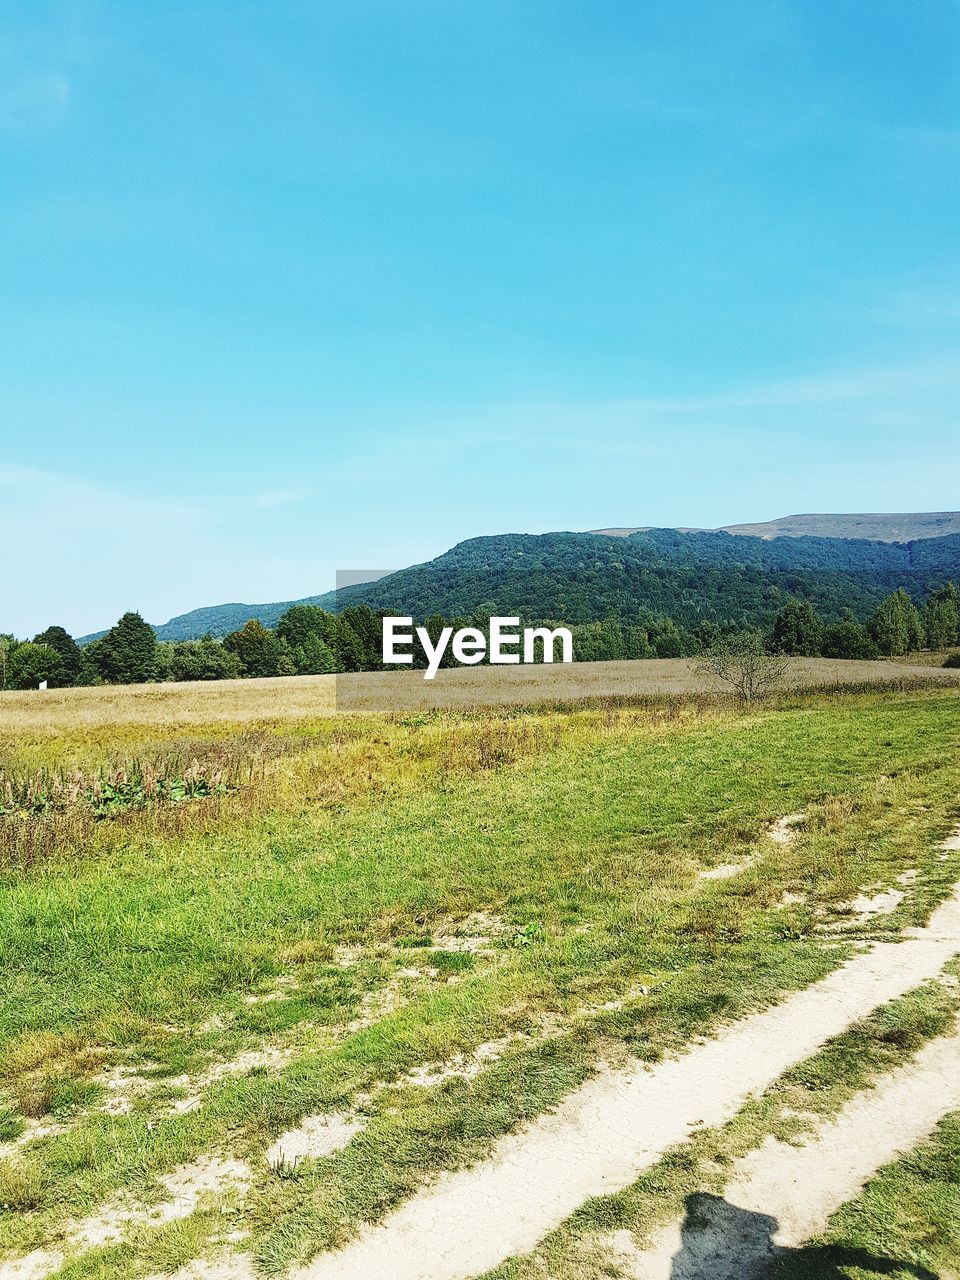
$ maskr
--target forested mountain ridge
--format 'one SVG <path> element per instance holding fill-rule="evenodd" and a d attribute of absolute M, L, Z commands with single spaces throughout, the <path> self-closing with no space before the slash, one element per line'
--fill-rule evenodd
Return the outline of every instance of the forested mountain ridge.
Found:
<path fill-rule="evenodd" d="M 224 636 L 254 617 L 270 628 L 293 603 L 312 603 L 328 609 L 354 602 L 422 618 L 438 612 L 450 617 L 495 612 L 518 615 L 527 622 L 550 618 L 575 623 L 617 617 L 635 622 L 660 613 L 689 628 L 704 620 L 736 625 L 765 626 L 788 595 L 809 599 L 825 619 L 835 619 L 848 607 L 859 619 L 868 617 L 886 594 L 902 586 L 916 597 L 960 575 L 960 533 L 901 542 L 819 537 L 760 538 L 721 532 L 650 529 L 623 536 L 590 533 L 508 534 L 475 538 L 461 543 L 429 562 L 404 569 L 375 582 L 293 601 L 258 604 L 232 603 L 194 610 L 155 628 L 160 640 L 186 640 L 208 634 Z"/>
<path fill-rule="evenodd" d="M 722 533 L 650 529 L 624 537 L 574 533 L 482 537 L 466 541 L 428 563 L 403 570 L 377 582 L 339 592 L 338 604 L 361 603 L 422 618 L 437 611 L 449 617 L 494 612 L 519 615 L 523 621 L 553 619 L 579 624 L 615 616 L 626 622 L 640 622 L 651 614 L 662 614 L 689 628 L 706 619 L 725 624 L 765 626 L 788 596 L 806 597 L 827 620 L 838 619 L 846 608 L 865 619 L 886 595 L 900 587 L 920 595 L 960 574 L 960 534 L 903 544 L 828 538 L 759 539 Z"/>

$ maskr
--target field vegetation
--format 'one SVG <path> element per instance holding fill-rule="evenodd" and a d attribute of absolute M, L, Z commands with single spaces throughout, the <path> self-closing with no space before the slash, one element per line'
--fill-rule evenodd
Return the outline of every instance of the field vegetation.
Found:
<path fill-rule="evenodd" d="M 549 1109 L 606 1063 L 656 1059 L 827 974 L 867 940 L 921 925 L 960 877 L 960 851 L 939 848 L 960 819 L 960 695 L 955 685 L 783 693 L 747 709 L 710 692 L 684 667 L 685 689 L 539 702 L 332 715 L 332 678 L 0 695 L 0 1259 L 40 1258 L 35 1275 L 136 1278 L 171 1273 L 198 1258 L 242 1257 L 252 1274 L 277 1275 L 343 1242 L 411 1197 L 435 1174 L 482 1158 L 500 1137 Z M 807 1115 L 825 1114 L 954 1022 L 956 986 L 935 983 L 850 1030 L 721 1130 L 709 1130 L 610 1203 L 590 1205 L 529 1259 L 505 1263 L 503 1277 L 616 1275 L 596 1241 L 611 1226 L 640 1231 L 684 1201 L 702 1164 L 730 1159 Z M 957 1123 L 949 1121 L 926 1149 L 843 1212 L 843 1239 L 875 1244 L 873 1203 L 911 1188 L 913 1257 L 931 1267 L 960 1266 L 960 1247 L 942 1207 L 957 1192 Z M 172 1176 L 224 1167 L 236 1176 L 212 1181 L 176 1215 L 164 1211 Z M 327 1144 L 289 1158 L 276 1141 L 308 1120 Z M 850 906 L 865 890 L 895 893 L 891 910 L 867 917 Z"/>
<path fill-rule="evenodd" d="M 404 601 L 394 575 L 376 590 L 398 592 L 376 611 L 361 601 L 330 612 L 313 603 L 295 604 L 282 613 L 273 630 L 254 617 L 221 639 L 209 635 L 182 641 L 158 641 L 156 632 L 138 613 L 126 612 L 110 630 L 81 646 L 60 626 L 50 626 L 30 641 L 0 634 L 0 690 L 161 682 L 185 682 L 383 671 L 383 618 L 409 615 L 421 621 L 433 647 L 448 625 L 447 615 L 422 611 Z M 598 598 L 585 615 L 565 604 L 531 619 L 550 627 L 569 626 L 573 657 L 578 663 L 707 656 L 719 670 L 719 657 L 731 653 L 867 661 L 925 650 L 942 651 L 960 643 L 960 598 L 952 581 L 941 581 L 927 595 L 920 608 L 903 586 L 881 599 L 872 614 L 860 620 L 847 608 L 821 616 L 810 598 L 773 590 L 768 611 L 738 609 L 729 593 L 726 614 L 704 608 L 693 627 L 678 621 L 682 611 L 660 613 L 628 607 L 628 592 L 617 607 Z M 453 632 L 470 627 L 489 637 L 492 616 L 530 616 L 502 594 L 502 586 L 469 614 L 456 614 L 448 622 Z M 411 648 L 414 668 L 427 666 L 428 651 L 418 638 Z M 444 668 L 458 665 L 451 648 L 439 660 Z"/>

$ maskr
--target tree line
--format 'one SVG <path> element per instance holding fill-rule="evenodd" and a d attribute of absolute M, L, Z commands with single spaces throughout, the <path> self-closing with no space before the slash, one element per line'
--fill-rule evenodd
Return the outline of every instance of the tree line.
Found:
<path fill-rule="evenodd" d="M 128 612 L 104 635 L 81 647 L 62 626 L 52 626 L 25 642 L 0 634 L 0 689 L 29 689 L 45 681 L 49 687 L 327 674 L 382 669 L 381 620 L 386 613 L 358 603 L 333 614 L 315 605 L 294 605 L 282 614 L 273 630 L 255 619 L 221 639 L 207 636 L 197 640 L 162 642 L 138 613 Z M 920 608 L 902 587 L 884 598 L 866 624 L 847 611 L 839 621 L 826 622 L 807 598 L 788 598 L 761 641 L 772 654 L 859 659 L 898 656 L 925 648 L 944 650 L 960 643 L 960 594 L 952 582 L 933 590 Z M 576 661 L 688 657 L 708 651 L 743 630 L 703 620 L 690 630 L 664 615 L 652 615 L 639 622 L 625 622 L 617 617 L 571 626 Z M 489 616 L 497 611 L 492 603 L 479 615 L 449 619 L 435 612 L 423 623 L 434 642 L 445 626 L 487 629 Z M 456 665 L 451 655 L 440 665 Z M 545 619 L 544 626 L 565 625 Z"/>

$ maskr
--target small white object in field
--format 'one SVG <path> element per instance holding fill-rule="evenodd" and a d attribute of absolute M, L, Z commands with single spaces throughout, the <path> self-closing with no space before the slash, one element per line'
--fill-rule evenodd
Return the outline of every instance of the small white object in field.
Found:
<path fill-rule="evenodd" d="M 47 690 L 48 686 L 47 680 L 42 680 L 39 684 L 38 689 L 41 691 Z"/>

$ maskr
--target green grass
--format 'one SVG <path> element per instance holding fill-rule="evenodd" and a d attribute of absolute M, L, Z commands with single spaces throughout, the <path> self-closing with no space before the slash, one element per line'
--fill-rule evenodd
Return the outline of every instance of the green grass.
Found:
<path fill-rule="evenodd" d="M 227 1148 L 251 1158 L 255 1185 L 238 1220 L 266 1274 L 351 1236 L 361 1221 L 380 1218 L 439 1168 L 460 1166 L 487 1151 L 498 1136 L 554 1104 L 605 1059 L 632 1053 L 649 1058 L 821 976 L 848 954 L 854 940 L 821 936 L 815 907 L 831 913 L 866 884 L 890 885 L 901 871 L 916 866 L 919 879 L 884 930 L 921 922 L 960 874 L 960 855 L 941 862 L 934 847 L 957 820 L 960 742 L 956 692 L 797 698 L 747 715 L 692 702 L 588 710 L 426 717 L 299 729 L 296 748 L 273 754 L 253 804 L 237 796 L 210 820 L 202 801 L 176 822 L 100 822 L 88 847 L 4 876 L 0 904 L 0 1142 L 34 1116 L 54 1116 L 68 1127 L 0 1166 L 0 1248 L 24 1251 L 55 1238 L 66 1216 L 81 1216 L 121 1188 L 156 1197 L 158 1176 L 206 1151 Z M 342 1153 L 278 1177 L 261 1157 L 266 1142 L 307 1115 L 361 1106 L 367 1126 Z M 153 1232 L 109 1251 L 110 1275 L 134 1277 L 213 1238 L 223 1225 L 217 1215 L 198 1213 L 175 1231 Z M 197 1110 L 169 1116 L 169 1100 L 190 1092 L 175 1077 L 264 1046 L 290 1054 L 288 1065 L 210 1084 Z M 423 1089 L 402 1081 L 413 1068 L 450 1059 L 513 1031 L 519 1036 L 504 1056 L 475 1077 Z M 97 1074 L 118 1064 L 139 1067 L 156 1082 L 124 1116 L 97 1108 Z M 475 955 L 432 946 L 477 911 L 498 922 L 492 945 Z M 770 821 L 800 809 L 809 817 L 793 846 L 774 846 L 765 836 Z M 700 882 L 698 868 L 754 858 L 757 862 L 732 880 Z M 93 1276 L 106 1262 L 102 1251 L 71 1263 L 70 1276 Z M 649 991 L 616 1011 L 600 1007 L 640 983 Z M 856 1078 L 853 1058 L 835 1076 Z M 807 901 L 782 909 L 787 891 Z"/>
<path fill-rule="evenodd" d="M 904 1279 L 923 1274 L 945 1278 L 960 1270 L 960 1112 L 945 1117 L 931 1139 L 906 1156 L 883 1169 L 857 1200 L 845 1206 L 835 1215 L 825 1236 L 784 1261 L 775 1273 L 778 1280 L 831 1280 L 841 1265 L 850 1280 L 867 1280 L 881 1271 L 870 1259 L 893 1259 L 901 1264 L 881 1273 Z"/>

